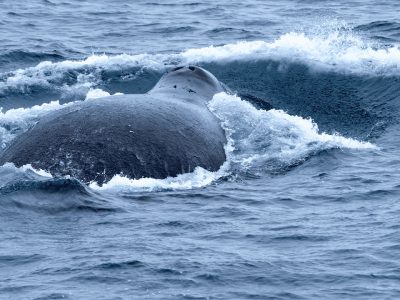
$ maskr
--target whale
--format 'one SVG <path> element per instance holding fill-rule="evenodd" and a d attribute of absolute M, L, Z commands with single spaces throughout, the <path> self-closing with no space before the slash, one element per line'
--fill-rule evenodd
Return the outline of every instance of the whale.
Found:
<path fill-rule="evenodd" d="M 49 113 L 44 116 L 35 124 L 13 141 L 0 156 L 0 165 L 11 162 L 17 167 L 29 164 L 34 168 L 44 170 L 56 177 L 71 176 L 86 184 L 95 182 L 101 186 L 118 174 L 132 179 L 149 178 L 162 179 L 192 172 L 198 167 L 214 172 L 218 170 L 226 160 L 225 147 L 227 140 L 224 131 L 218 119 L 208 108 L 206 104 L 215 94 L 226 91 L 225 87 L 209 72 L 197 66 L 178 66 L 166 72 L 151 90 L 144 94 L 136 94 L 116 95 L 82 101 Z"/>

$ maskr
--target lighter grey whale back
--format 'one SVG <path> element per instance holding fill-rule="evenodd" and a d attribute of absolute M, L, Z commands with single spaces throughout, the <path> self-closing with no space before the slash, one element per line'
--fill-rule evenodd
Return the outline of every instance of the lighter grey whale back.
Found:
<path fill-rule="evenodd" d="M 96 182 L 101 185 L 118 173 L 133 179 L 148 177 L 161 179 L 171 176 L 191 172 L 198 166 L 211 171 L 217 171 L 226 160 L 224 148 L 226 137 L 217 118 L 208 109 L 205 102 L 211 100 L 215 94 L 224 91 L 223 87 L 212 74 L 199 67 L 189 66 L 175 68 L 166 73 L 149 93 L 139 95 L 135 94 L 113 96 L 87 100 L 47 114 L 26 132 L 17 138 L 5 151 L 0 158 L 0 166 L 9 161 L 18 167 L 28 164 L 37 169 L 43 169 L 55 176 L 69 175 L 85 183 Z"/>

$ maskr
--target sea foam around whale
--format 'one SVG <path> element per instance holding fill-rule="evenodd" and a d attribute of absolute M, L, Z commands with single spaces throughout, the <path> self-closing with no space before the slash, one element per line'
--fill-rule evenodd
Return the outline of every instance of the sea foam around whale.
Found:
<path fill-rule="evenodd" d="M 194 172 L 180 175 L 174 178 L 159 179 L 147 178 L 133 180 L 121 175 L 116 175 L 107 183 L 100 187 L 95 183 L 90 184 L 91 188 L 105 192 L 129 193 L 143 191 L 176 190 L 198 188 L 210 184 L 220 178 L 232 174 L 232 172 L 252 170 L 257 167 L 257 172 L 264 172 L 277 171 L 301 162 L 319 151 L 337 148 L 343 149 L 380 150 L 376 146 L 368 142 L 363 142 L 337 135 L 319 133 L 318 126 L 312 120 L 290 115 L 280 110 L 258 110 L 238 96 L 221 93 L 216 95 L 207 105 L 212 112 L 219 118 L 227 136 L 228 142 L 225 149 L 228 160 L 218 172 L 210 172 L 199 167 Z M 74 103 L 61 105 L 56 101 L 27 109 L 10 110 L 5 113 L 0 113 L 1 139 L 3 147 L 10 143 L 13 139 L 38 121 L 40 117 L 54 110 L 60 109 Z M 87 99 L 108 96 L 109 94 L 99 89 L 88 92 Z M 32 170 L 32 166 L 23 166 L 20 171 Z M 36 173 L 50 175 L 39 169 Z M 12 131 L 5 128 L 16 128 Z"/>
<path fill-rule="evenodd" d="M 318 132 L 318 126 L 311 120 L 289 115 L 280 110 L 258 110 L 238 96 L 221 93 L 216 95 L 208 104 L 209 109 L 219 118 L 228 138 L 228 143 L 225 148 L 228 161 L 224 164 L 218 172 L 210 172 L 199 167 L 192 173 L 179 175 L 175 178 L 159 179 L 146 178 L 134 180 L 118 175 L 114 176 L 108 183 L 100 187 L 96 183 L 92 183 L 89 187 L 105 191 L 132 192 L 137 191 L 172 190 L 198 188 L 209 184 L 221 177 L 231 174 L 233 170 L 245 171 L 255 167 L 264 166 L 263 172 L 275 171 L 300 162 L 319 151 L 337 148 L 343 149 L 378 150 L 379 148 L 368 142 L 361 142 L 350 138 L 346 138 L 339 135 L 331 135 Z"/>

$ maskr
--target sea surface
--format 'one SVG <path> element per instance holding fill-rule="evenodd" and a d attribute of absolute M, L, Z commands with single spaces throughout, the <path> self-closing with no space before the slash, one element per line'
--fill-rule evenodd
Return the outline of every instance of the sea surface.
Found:
<path fill-rule="evenodd" d="M 169 68 L 179 65 L 198 65 L 211 72 L 233 92 L 216 94 L 207 106 L 220 120 L 229 141 L 225 148 L 228 160 L 217 173 L 198 168 L 192 173 L 162 180 L 147 178 L 132 180 L 118 175 L 100 187 L 95 183 L 86 186 L 73 178 L 58 178 L 27 165 L 17 169 L 11 162 L 0 167 L 0 299 L 294 299 L 400 299 L 400 5 L 398 1 L 250 0 L 178 0 L 96 1 L 60 0 L 0 1 L 0 152 L 47 113 L 86 99 L 116 94 L 146 93 Z"/>

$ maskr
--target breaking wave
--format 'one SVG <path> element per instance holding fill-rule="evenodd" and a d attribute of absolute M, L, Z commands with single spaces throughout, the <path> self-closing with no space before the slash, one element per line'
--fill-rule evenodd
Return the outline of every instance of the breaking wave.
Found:
<path fill-rule="evenodd" d="M 49 90 L 56 90 L 65 94 L 71 93 L 86 94 L 89 89 L 107 82 L 116 80 L 123 81 L 128 81 L 141 76 L 144 70 L 149 69 L 162 73 L 167 69 L 178 64 L 197 64 L 213 62 L 218 63 L 240 60 L 261 60 L 275 58 L 281 60 L 299 61 L 312 65 L 318 64 L 319 66 L 361 73 L 390 74 L 400 75 L 400 49 L 396 46 L 385 46 L 366 41 L 344 22 L 332 21 L 327 24 L 312 26 L 313 30 L 306 30 L 302 29 L 297 32 L 291 32 L 283 35 L 271 42 L 263 41 L 240 42 L 217 47 L 211 46 L 198 49 L 189 49 L 181 53 L 169 54 L 150 54 L 146 53 L 134 55 L 124 54 L 112 56 L 95 54 L 83 60 L 77 61 L 67 60 L 60 62 L 43 61 L 36 66 L 0 74 L 0 94 L 6 94 L 11 92 L 28 93 L 37 87 Z"/>

